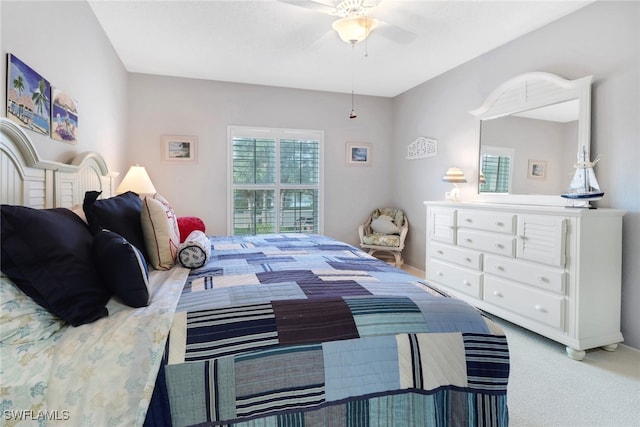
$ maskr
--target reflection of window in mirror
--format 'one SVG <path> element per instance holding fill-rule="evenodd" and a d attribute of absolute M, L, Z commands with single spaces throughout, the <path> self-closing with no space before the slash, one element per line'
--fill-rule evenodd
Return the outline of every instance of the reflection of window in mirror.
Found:
<path fill-rule="evenodd" d="M 479 184 L 479 192 L 484 193 L 511 193 L 511 189 L 512 179 L 511 180 L 514 150 L 509 148 L 501 147 L 483 146 L 480 161 L 480 172 L 484 177 L 484 181 Z"/>

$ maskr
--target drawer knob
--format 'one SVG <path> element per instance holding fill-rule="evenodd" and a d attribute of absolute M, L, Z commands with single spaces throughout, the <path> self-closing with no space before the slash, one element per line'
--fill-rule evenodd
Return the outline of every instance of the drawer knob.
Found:
<path fill-rule="evenodd" d="M 500 249 L 503 249 L 504 247 L 504 245 L 502 244 L 496 244 L 496 247 Z"/>
<path fill-rule="evenodd" d="M 473 242 L 472 241 L 472 240 L 473 239 L 469 238 L 464 239 L 469 243 Z"/>
<path fill-rule="evenodd" d="M 463 284 L 466 286 L 471 286 L 471 283 L 469 281 L 465 280 L 464 279 Z"/>
<path fill-rule="evenodd" d="M 496 290 L 494 292 L 493 290 L 493 295 L 497 297 L 501 297 L 499 298 L 503 297 L 502 293 Z"/>
<path fill-rule="evenodd" d="M 441 250 L 438 250 L 437 252 L 442 255 L 443 254 L 445 253 Z"/>
<path fill-rule="evenodd" d="M 443 272 L 439 271 L 438 273 L 437 271 L 437 275 L 441 277 L 445 276 L 444 275 Z"/>
<path fill-rule="evenodd" d="M 470 263 L 471 262 L 473 261 L 471 259 L 467 257 L 466 259 L 465 257 L 465 261 Z"/>
<path fill-rule="evenodd" d="M 549 283 L 549 279 L 547 277 L 543 276 L 538 276 L 539 281 L 545 283 Z"/>
<path fill-rule="evenodd" d="M 469 223 L 473 222 L 472 221 L 472 219 L 470 218 L 466 218 L 465 221 Z"/>
<path fill-rule="evenodd" d="M 535 310 L 536 310 L 543 313 L 547 313 L 547 309 L 540 305 L 535 305 Z"/>
<path fill-rule="evenodd" d="M 498 221 L 494 223 L 496 224 L 495 225 L 499 227 L 503 227 L 504 225 L 505 224 L 499 221 Z"/>
<path fill-rule="evenodd" d="M 502 266 L 497 266 L 497 270 L 501 271 L 502 272 L 506 271 L 504 270 L 506 269 Z"/>

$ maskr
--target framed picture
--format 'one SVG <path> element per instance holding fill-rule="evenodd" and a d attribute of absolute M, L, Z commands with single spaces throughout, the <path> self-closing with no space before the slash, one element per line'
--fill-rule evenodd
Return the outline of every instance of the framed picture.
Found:
<path fill-rule="evenodd" d="M 546 177 L 547 162 L 542 160 L 531 160 L 531 158 L 528 162 L 528 167 L 527 178 L 532 179 L 545 179 Z"/>
<path fill-rule="evenodd" d="M 370 166 L 372 162 L 372 146 L 370 143 L 354 142 L 346 142 L 346 164 L 350 166 L 353 165 Z"/>
<path fill-rule="evenodd" d="M 163 135 L 161 138 L 164 156 L 164 160 L 168 161 L 187 162 L 195 161 L 197 157 L 197 136 L 171 135 Z"/>
<path fill-rule="evenodd" d="M 8 53 L 7 94 L 7 118 L 21 126 L 44 135 L 50 135 L 51 85 L 48 81 L 14 55 Z"/>
<path fill-rule="evenodd" d="M 52 86 L 51 121 L 51 139 L 74 144 L 78 143 L 78 104 L 76 100 L 69 95 L 58 88 Z"/>

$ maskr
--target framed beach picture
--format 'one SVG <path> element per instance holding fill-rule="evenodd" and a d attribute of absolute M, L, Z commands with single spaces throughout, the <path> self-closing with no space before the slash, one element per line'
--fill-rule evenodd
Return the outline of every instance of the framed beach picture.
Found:
<path fill-rule="evenodd" d="M 197 136 L 171 135 L 163 135 L 161 138 L 164 160 L 168 161 L 187 162 L 195 161 L 197 157 Z"/>
<path fill-rule="evenodd" d="M 78 104 L 76 100 L 58 88 L 52 87 L 52 94 L 51 117 L 51 139 L 74 144 L 78 143 Z"/>
<path fill-rule="evenodd" d="M 370 143 L 356 142 L 346 142 L 346 164 L 350 166 L 355 165 L 366 166 L 370 166 L 372 162 L 372 146 Z"/>
<path fill-rule="evenodd" d="M 542 160 L 531 160 L 531 158 L 528 162 L 528 167 L 527 178 L 532 179 L 538 179 L 542 180 L 546 178 L 547 162 Z"/>
<path fill-rule="evenodd" d="M 8 54 L 7 91 L 7 118 L 21 126 L 44 135 L 50 135 L 51 84 L 34 70 L 12 54 Z"/>

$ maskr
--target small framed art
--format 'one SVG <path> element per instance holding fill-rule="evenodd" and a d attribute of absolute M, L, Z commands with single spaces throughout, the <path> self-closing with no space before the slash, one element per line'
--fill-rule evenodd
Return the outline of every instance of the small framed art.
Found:
<path fill-rule="evenodd" d="M 197 157 L 197 136 L 171 135 L 163 135 L 161 138 L 163 154 L 163 158 L 167 161 L 188 162 L 196 161 Z"/>
<path fill-rule="evenodd" d="M 363 166 L 370 166 L 372 162 L 372 146 L 370 143 L 356 142 L 346 142 L 346 164 L 350 166 L 356 165 Z"/>
<path fill-rule="evenodd" d="M 546 179 L 547 162 L 542 160 L 531 160 L 531 158 L 528 162 L 528 167 L 527 178 L 532 179 L 538 179 L 542 180 Z"/>

